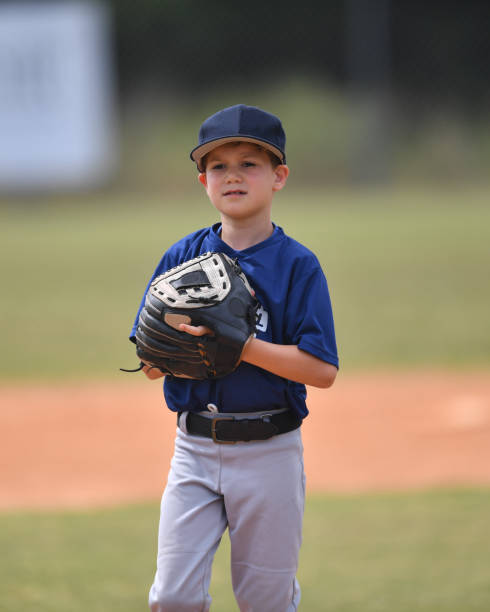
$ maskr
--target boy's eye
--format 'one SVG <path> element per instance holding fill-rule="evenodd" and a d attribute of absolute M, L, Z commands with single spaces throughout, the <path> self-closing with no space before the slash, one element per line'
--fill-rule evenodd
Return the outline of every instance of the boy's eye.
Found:
<path fill-rule="evenodd" d="M 218 170 L 223 169 L 224 165 L 223 163 L 213 163 L 215 164 L 211 164 L 211 169 L 214 170 Z"/>
<path fill-rule="evenodd" d="M 254 167 L 256 164 L 253 162 L 249 161 L 245 161 L 244 163 L 243 161 L 243 165 L 246 167 Z"/>

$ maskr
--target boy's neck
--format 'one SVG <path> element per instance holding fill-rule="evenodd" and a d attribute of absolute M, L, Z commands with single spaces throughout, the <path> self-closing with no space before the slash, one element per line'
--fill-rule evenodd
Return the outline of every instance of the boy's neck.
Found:
<path fill-rule="evenodd" d="M 238 251 L 243 250 L 264 241 L 272 235 L 274 227 L 270 219 L 262 220 L 259 224 L 256 220 L 239 222 L 231 220 L 222 217 L 221 239 L 232 248 Z"/>

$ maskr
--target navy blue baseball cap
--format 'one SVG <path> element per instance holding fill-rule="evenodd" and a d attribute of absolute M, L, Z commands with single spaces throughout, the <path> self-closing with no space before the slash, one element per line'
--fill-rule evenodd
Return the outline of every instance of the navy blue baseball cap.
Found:
<path fill-rule="evenodd" d="M 285 148 L 286 137 L 280 120 L 276 116 L 256 107 L 239 104 L 219 111 L 206 119 L 200 127 L 197 146 L 191 151 L 190 156 L 197 165 L 199 170 L 203 171 L 201 164 L 202 158 L 213 149 L 226 143 L 239 141 L 255 143 L 270 151 L 279 158 L 282 164 L 286 163 Z"/>

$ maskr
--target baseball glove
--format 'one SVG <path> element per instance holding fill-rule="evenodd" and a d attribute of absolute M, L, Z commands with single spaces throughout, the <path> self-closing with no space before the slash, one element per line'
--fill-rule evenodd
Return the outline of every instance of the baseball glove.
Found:
<path fill-rule="evenodd" d="M 136 334 L 137 354 L 142 363 L 157 367 L 164 373 L 179 377 L 203 380 L 222 377 L 234 371 L 240 362 L 243 349 L 255 331 L 258 303 L 245 275 L 236 261 L 222 253 L 206 253 L 169 270 L 152 282 L 146 296 L 145 304 L 140 313 Z M 197 326 L 202 325 L 208 327 L 213 333 L 200 336 L 194 336 L 178 329 L 181 323 Z"/>

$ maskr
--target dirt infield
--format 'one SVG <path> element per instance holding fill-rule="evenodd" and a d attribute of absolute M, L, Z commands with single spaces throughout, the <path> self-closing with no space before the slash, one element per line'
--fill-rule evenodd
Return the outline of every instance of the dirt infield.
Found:
<path fill-rule="evenodd" d="M 404 489 L 445 485 L 479 484 L 490 485 L 490 372 L 459 375 L 434 372 L 425 373 L 341 375 L 331 390 L 309 389 L 309 415 L 303 426 L 308 489 L 334 492 Z M 0 387 L 0 428 L 2 435 L 0 450 L 0 509 L 33 508 L 87 507 L 158 499 L 165 483 L 174 438 L 175 418 L 164 406 L 159 381 L 151 382 L 135 377 L 133 382 L 102 384 L 7 386 Z"/>

